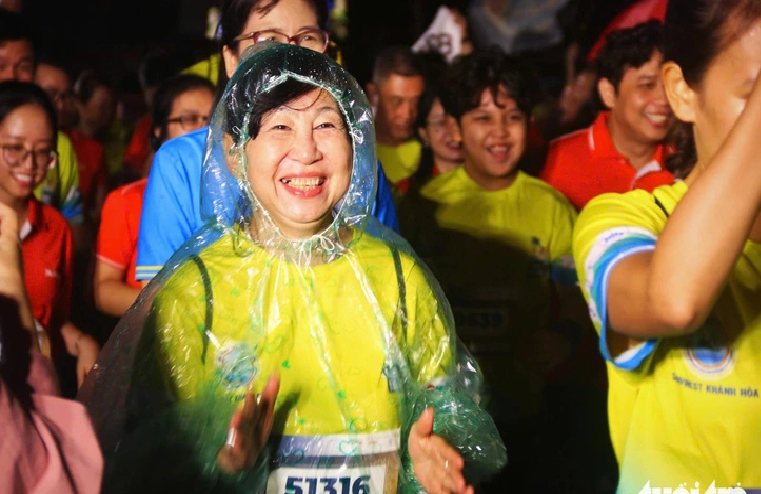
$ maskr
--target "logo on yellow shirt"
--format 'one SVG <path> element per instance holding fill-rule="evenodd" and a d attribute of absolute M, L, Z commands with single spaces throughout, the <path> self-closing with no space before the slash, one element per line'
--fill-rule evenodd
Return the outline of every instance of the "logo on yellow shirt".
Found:
<path fill-rule="evenodd" d="M 691 338 L 690 344 L 684 350 L 684 357 L 688 367 L 696 377 L 708 379 L 719 379 L 727 376 L 733 371 L 735 364 L 734 351 L 725 334 L 723 327 L 719 321 L 713 318 L 709 318 L 700 329 Z"/>

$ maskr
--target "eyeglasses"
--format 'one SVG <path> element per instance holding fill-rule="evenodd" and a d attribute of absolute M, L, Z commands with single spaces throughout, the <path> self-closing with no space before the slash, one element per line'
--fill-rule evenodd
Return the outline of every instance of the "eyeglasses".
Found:
<path fill-rule="evenodd" d="M 7 166 L 12 167 L 16 167 L 25 162 L 31 154 L 33 157 L 33 166 L 44 166 L 48 168 L 52 168 L 57 160 L 58 154 L 56 150 L 49 148 L 44 148 L 33 150 L 28 149 L 20 144 L 9 144 L 0 144 L 0 149 L 2 149 L 2 156 Z"/>
<path fill-rule="evenodd" d="M 204 126 L 209 122 L 209 116 L 205 116 L 195 114 L 191 115 L 184 115 L 179 117 L 167 119 L 167 124 L 175 123 L 179 123 L 181 127 L 184 131 L 192 131 Z"/>
<path fill-rule="evenodd" d="M 274 30 L 268 30 L 252 32 L 247 34 L 243 34 L 233 39 L 233 41 L 238 42 L 247 39 L 251 39 L 254 44 L 265 41 L 274 41 L 280 43 L 294 43 L 299 46 L 323 53 L 326 51 L 329 41 L 329 32 L 319 29 L 308 29 L 300 32 L 293 36 L 290 36 L 280 31 Z"/>

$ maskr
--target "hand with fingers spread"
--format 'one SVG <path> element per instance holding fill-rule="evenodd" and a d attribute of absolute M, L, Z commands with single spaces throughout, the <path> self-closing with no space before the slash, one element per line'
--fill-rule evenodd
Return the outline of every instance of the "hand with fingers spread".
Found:
<path fill-rule="evenodd" d="M 257 396 L 250 392 L 246 395 L 243 405 L 234 412 L 231 418 L 227 439 L 217 456 L 217 464 L 224 471 L 228 473 L 237 473 L 254 465 L 270 434 L 274 418 L 274 407 L 280 384 L 278 376 L 274 375 L 269 378 L 261 394 Z"/>
<path fill-rule="evenodd" d="M 436 436 L 433 432 L 434 411 L 429 408 L 424 411 L 412 428 L 409 437 L 409 449 L 414 471 L 418 481 L 428 494 L 473 494 L 473 487 L 468 485 L 463 475 L 464 461 L 457 451 L 448 444 L 443 438 Z"/>

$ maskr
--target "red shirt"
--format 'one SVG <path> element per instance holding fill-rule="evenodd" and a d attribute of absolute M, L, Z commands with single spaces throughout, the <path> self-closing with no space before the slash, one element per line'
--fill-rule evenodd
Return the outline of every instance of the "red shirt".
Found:
<path fill-rule="evenodd" d="M 97 259 L 116 268 L 126 271 L 125 281 L 129 286 L 140 289 L 142 285 L 135 278 L 135 272 L 138 234 L 143 201 L 143 197 L 148 178 L 125 185 L 112 192 L 106 197 L 102 211 L 97 246 Z"/>
<path fill-rule="evenodd" d="M 609 112 L 601 112 L 591 127 L 560 137 L 551 143 L 546 163 L 540 177 L 565 195 L 579 211 L 593 198 L 600 194 L 612 192 L 623 193 L 635 189 L 643 189 L 650 192 L 657 186 L 673 183 L 674 176 L 664 168 L 665 160 L 673 151 L 671 147 L 661 143 L 657 147 L 651 161 L 638 170 L 633 169 L 626 157 L 616 150 L 607 126 Z"/>
<path fill-rule="evenodd" d="M 65 218 L 53 207 L 43 204 L 35 199 L 30 199 L 28 209 L 27 220 L 21 228 L 20 235 L 22 246 L 23 267 L 25 284 L 35 320 L 42 325 L 51 341 L 52 356 L 60 355 L 64 349 L 60 331 L 62 324 L 68 320 L 72 287 L 72 238 L 69 226 Z"/>
<path fill-rule="evenodd" d="M 124 158 L 124 166 L 142 174 L 146 159 L 151 150 L 150 145 L 150 138 L 153 126 L 152 120 L 150 116 L 144 116 L 136 125 L 125 153 Z"/>
<path fill-rule="evenodd" d="M 104 163 L 104 153 L 102 145 L 97 141 L 86 136 L 76 129 L 70 129 L 65 132 L 72 142 L 79 166 L 80 190 L 85 211 L 92 211 L 95 196 L 94 190 L 98 185 L 105 184 L 106 178 Z"/>

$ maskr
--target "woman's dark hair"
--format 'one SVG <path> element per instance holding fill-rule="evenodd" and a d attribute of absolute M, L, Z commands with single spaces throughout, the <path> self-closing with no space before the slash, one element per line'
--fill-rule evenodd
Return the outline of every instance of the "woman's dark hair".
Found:
<path fill-rule="evenodd" d="M 262 120 L 269 112 L 286 105 L 290 102 L 314 90 L 317 86 L 291 78 L 265 92 L 252 97 L 247 85 L 243 84 L 238 85 L 239 90 L 229 96 L 239 103 L 235 105 L 237 110 L 229 111 L 225 130 L 237 138 L 241 137 L 232 130 L 242 126 L 246 115 L 246 109 L 250 108 L 250 114 L 248 128 L 249 139 L 255 139 L 260 132 Z M 345 115 L 340 112 L 344 127 L 348 133 L 348 126 Z M 236 99 L 240 97 L 246 99 Z"/>
<path fill-rule="evenodd" d="M 2 123 L 9 114 L 18 108 L 23 106 L 30 105 L 37 106 L 44 110 L 51 125 L 53 141 L 55 144 L 58 128 L 57 113 L 53 104 L 48 95 L 38 86 L 32 83 L 13 81 L 0 82 L 0 123 Z"/>
<path fill-rule="evenodd" d="M 482 92 L 488 88 L 496 99 L 500 85 L 504 86 L 515 101 L 518 107 L 526 116 L 530 116 L 534 105 L 539 95 L 538 91 L 539 85 L 533 72 L 522 66 L 518 60 L 506 54 L 499 48 L 493 47 L 487 51 L 479 51 L 456 59 L 448 71 L 441 93 L 441 101 L 446 113 L 453 116 L 459 121 L 464 114 L 479 107 Z"/>
<path fill-rule="evenodd" d="M 158 150 L 159 146 L 165 141 L 168 130 L 168 120 L 171 115 L 173 105 L 176 98 L 185 93 L 194 90 L 206 89 L 213 95 L 215 91 L 214 85 L 207 79 L 197 75 L 191 74 L 186 74 L 173 77 L 163 82 L 156 91 L 153 101 L 152 112 L 153 129 L 159 129 L 159 135 L 151 134 L 151 144 L 154 150 Z"/>
<path fill-rule="evenodd" d="M 220 26 L 221 30 L 220 50 L 226 46 L 236 51 L 239 43 L 232 40 L 242 34 L 250 16 L 254 11 L 262 16 L 266 15 L 275 8 L 280 0 L 222 0 Z M 327 0 L 303 0 L 313 7 L 320 27 L 326 28 L 329 14 Z M 220 95 L 228 80 L 224 65 L 224 61 L 220 58 L 219 69 L 218 86 L 220 90 Z"/>
<path fill-rule="evenodd" d="M 664 60 L 676 63 L 681 69 L 685 80 L 691 88 L 698 90 L 712 61 L 725 49 L 745 33 L 757 21 L 761 18 L 761 3 L 757 0 L 669 0 L 666 14 Z M 666 167 L 678 177 L 685 177 L 696 164 L 697 158 L 692 125 L 684 122 L 679 122 L 673 137 L 677 150 L 667 159 Z"/>

